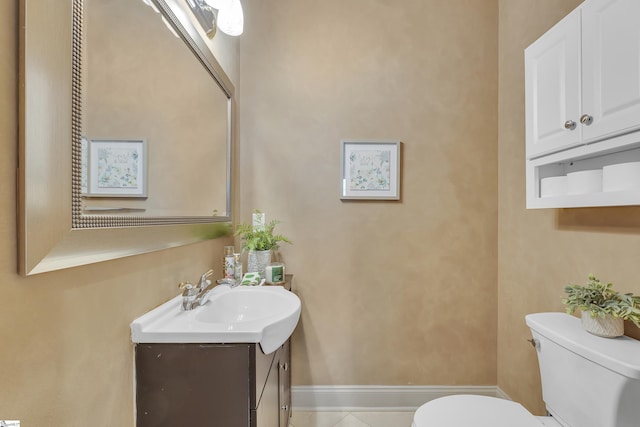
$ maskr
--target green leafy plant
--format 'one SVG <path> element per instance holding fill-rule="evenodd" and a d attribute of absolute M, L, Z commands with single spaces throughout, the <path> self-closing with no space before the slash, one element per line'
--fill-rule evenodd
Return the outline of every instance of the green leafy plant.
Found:
<path fill-rule="evenodd" d="M 612 283 L 603 283 L 591 274 L 588 277 L 588 282 L 586 286 L 576 285 L 567 285 L 564 290 L 568 296 L 561 301 L 568 307 L 566 309 L 567 313 L 572 314 L 578 309 L 584 312 L 588 312 L 591 317 L 599 317 L 604 318 L 607 314 L 633 322 L 636 326 L 640 327 L 640 297 L 634 295 L 630 293 L 623 294 L 614 290 Z"/>
<path fill-rule="evenodd" d="M 254 250 L 259 251 L 275 249 L 279 247 L 278 242 L 292 243 L 288 238 L 280 234 L 274 234 L 274 229 L 281 221 L 273 220 L 261 228 L 257 228 L 250 224 L 243 223 L 238 225 L 236 229 L 235 235 L 240 236 L 243 243 L 243 249 L 248 250 Z M 255 213 L 261 213 L 257 209 Z"/>

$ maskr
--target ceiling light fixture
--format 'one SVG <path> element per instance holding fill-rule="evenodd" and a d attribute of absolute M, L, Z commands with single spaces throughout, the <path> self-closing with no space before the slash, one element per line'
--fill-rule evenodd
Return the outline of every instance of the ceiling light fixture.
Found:
<path fill-rule="evenodd" d="M 235 36 L 242 34 L 244 21 L 242 8 L 240 0 L 185 0 L 204 31 L 209 38 L 214 38 L 216 31 L 216 27 L 228 35 Z"/>
<path fill-rule="evenodd" d="M 243 31 L 244 21 L 242 5 L 241 5 L 240 0 L 228 0 L 221 3 L 223 3 L 219 9 L 217 25 L 221 31 L 231 36 L 237 36 L 241 35 Z"/>

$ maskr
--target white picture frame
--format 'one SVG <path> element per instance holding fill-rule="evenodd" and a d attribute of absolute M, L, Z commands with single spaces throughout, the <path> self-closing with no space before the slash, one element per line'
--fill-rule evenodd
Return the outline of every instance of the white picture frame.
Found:
<path fill-rule="evenodd" d="M 87 146 L 87 176 L 86 191 L 83 195 L 87 197 L 104 197 L 119 198 L 123 197 L 134 198 L 147 198 L 147 143 L 145 139 L 89 139 Z"/>
<path fill-rule="evenodd" d="M 341 140 L 341 170 L 340 199 L 345 200 L 400 200 L 400 157 L 401 141 L 394 141 Z"/>

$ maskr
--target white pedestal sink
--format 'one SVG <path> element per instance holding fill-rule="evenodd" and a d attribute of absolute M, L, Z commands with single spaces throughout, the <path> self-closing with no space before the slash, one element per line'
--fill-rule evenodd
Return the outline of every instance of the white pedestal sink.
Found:
<path fill-rule="evenodd" d="M 132 341 L 136 343 L 259 343 L 264 353 L 268 354 L 274 351 L 287 341 L 298 323 L 301 310 L 301 300 L 294 294 L 279 286 L 262 286 L 258 287 L 240 286 L 232 288 L 221 284 L 212 290 L 208 300 L 204 305 L 188 311 L 182 311 L 182 296 L 178 296 L 134 320 L 131 324 Z"/>

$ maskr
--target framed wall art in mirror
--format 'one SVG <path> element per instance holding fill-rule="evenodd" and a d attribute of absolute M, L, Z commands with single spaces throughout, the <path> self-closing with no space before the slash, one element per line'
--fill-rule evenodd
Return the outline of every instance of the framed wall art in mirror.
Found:
<path fill-rule="evenodd" d="M 83 161 L 82 166 L 82 196 L 86 198 L 91 197 L 106 197 L 113 198 L 124 197 L 147 198 L 147 149 L 146 140 L 142 139 L 108 140 L 89 140 L 83 139 L 82 144 Z M 83 210 L 87 210 L 86 202 Z"/>
<path fill-rule="evenodd" d="M 228 231 L 231 219 L 231 190 L 234 106 L 234 87 L 187 14 L 187 8 L 178 0 L 152 0 L 153 8 L 141 1 L 121 0 L 20 0 L 21 29 L 19 189 L 19 271 L 26 275 L 91 263 L 177 246 L 223 235 Z M 131 143 L 117 168 L 132 167 L 138 169 L 124 173 L 131 182 L 124 183 L 100 170 L 99 161 L 92 166 L 92 159 L 100 158 L 91 148 L 112 150 L 103 160 L 114 166 L 116 145 L 124 139 Z M 83 158 L 87 168 L 83 174 Z"/>

